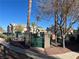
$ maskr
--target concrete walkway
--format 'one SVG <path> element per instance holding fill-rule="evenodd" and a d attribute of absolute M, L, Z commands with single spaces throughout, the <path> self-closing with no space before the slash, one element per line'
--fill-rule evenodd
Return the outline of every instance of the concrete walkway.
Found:
<path fill-rule="evenodd" d="M 58 58 L 61 59 L 76 59 L 79 55 L 79 53 L 75 52 L 68 52 L 64 54 L 54 55 L 53 56 Z"/>
<path fill-rule="evenodd" d="M 54 57 L 58 59 L 75 59 L 79 56 L 79 52 L 76 52 L 71 51 L 61 54 L 50 55 L 48 56 Z M 42 48 L 38 49 L 40 48 L 36 48 L 36 49 L 44 51 L 44 49 Z"/>
<path fill-rule="evenodd" d="M 51 56 L 52 58 L 51 59 L 76 59 L 79 56 L 79 52 L 73 52 L 73 51 L 70 51 L 62 54 L 48 55 L 48 56 Z M 41 50 L 44 51 L 42 48 L 37 50 Z M 50 58 L 46 58 L 46 59 L 50 59 Z M 43 58 L 43 59 L 45 59 Z M 54 58 L 53 57 L 54 57 Z"/>
<path fill-rule="evenodd" d="M 17 52 L 22 51 L 21 53 L 25 53 L 25 54 L 34 58 L 35 59 L 76 59 L 79 55 L 79 53 L 70 51 L 71 52 L 69 52 L 62 54 L 53 55 L 47 56 L 41 53 L 41 54 L 35 52 L 27 49 L 27 50 L 22 49 L 15 47 L 11 46 L 10 49 L 13 47 L 14 48 L 16 48 Z M 0 38 L 0 43 L 4 42 L 4 40 Z M 52 51 L 51 50 L 51 52 L 52 52 Z"/>

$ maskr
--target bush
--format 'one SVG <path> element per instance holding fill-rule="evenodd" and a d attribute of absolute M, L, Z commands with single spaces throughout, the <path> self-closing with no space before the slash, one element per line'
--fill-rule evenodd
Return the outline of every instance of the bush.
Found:
<path fill-rule="evenodd" d="M 0 34 L 0 38 L 1 38 L 5 39 L 6 42 L 10 42 L 13 38 L 13 36 L 11 35 L 8 36 L 4 34 Z"/>
<path fill-rule="evenodd" d="M 12 38 L 13 37 L 7 36 L 8 37 L 4 40 L 7 42 L 10 42 Z"/>
<path fill-rule="evenodd" d="M 0 38 L 6 39 L 7 37 L 7 35 L 1 34 L 0 33 Z"/>

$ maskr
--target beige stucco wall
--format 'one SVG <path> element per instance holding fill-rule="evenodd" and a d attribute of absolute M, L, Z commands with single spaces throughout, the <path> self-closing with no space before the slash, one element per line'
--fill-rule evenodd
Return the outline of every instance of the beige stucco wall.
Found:
<path fill-rule="evenodd" d="M 50 37 L 49 37 L 47 32 L 45 32 L 44 35 L 44 48 L 50 48 Z"/>

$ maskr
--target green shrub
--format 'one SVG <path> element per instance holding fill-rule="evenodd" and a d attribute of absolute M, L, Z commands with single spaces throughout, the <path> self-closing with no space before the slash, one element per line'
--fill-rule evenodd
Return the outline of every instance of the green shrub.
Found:
<path fill-rule="evenodd" d="M 1 34 L 0 33 L 0 38 L 6 39 L 7 37 L 7 35 Z"/>
<path fill-rule="evenodd" d="M 11 36 L 6 36 L 8 37 L 4 40 L 7 42 L 10 42 L 12 38 Z"/>
<path fill-rule="evenodd" d="M 10 35 L 8 36 L 4 34 L 0 34 L 0 38 L 6 39 L 5 40 L 6 42 L 10 42 L 13 38 L 13 35 Z"/>

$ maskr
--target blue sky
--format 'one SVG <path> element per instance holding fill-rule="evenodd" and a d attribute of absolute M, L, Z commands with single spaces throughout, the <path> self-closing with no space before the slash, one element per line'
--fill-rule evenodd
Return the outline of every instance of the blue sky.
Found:
<path fill-rule="evenodd" d="M 2 26 L 5 30 L 6 28 L 6 26 L 11 23 L 17 23 L 21 24 L 24 23 L 25 25 L 26 21 L 26 15 L 27 5 L 27 1 L 19 0 L 0 0 L 0 26 Z"/>
<path fill-rule="evenodd" d="M 28 4 L 28 0 L 0 0 L 0 27 L 2 27 L 6 30 L 7 25 L 11 23 L 24 24 L 28 23 L 27 22 L 26 19 L 27 21 L 27 12 Z M 42 21 L 38 23 L 40 24 L 38 25 L 45 27 L 43 28 L 47 27 L 50 23 L 50 21 L 48 25 L 48 21 Z M 34 6 L 34 2 L 33 1 L 33 6 L 32 11 L 33 9 L 31 17 L 31 22 L 34 22 L 35 20 L 34 13 L 35 13 L 34 9 L 35 10 Z"/>
<path fill-rule="evenodd" d="M 0 27 L 2 27 L 6 30 L 7 25 L 11 23 L 23 24 L 27 24 L 27 12 L 28 4 L 28 0 L 0 0 Z M 44 27 L 45 28 L 52 24 L 53 24 L 53 17 L 52 20 L 45 20 L 47 21 L 42 20 L 41 23 L 40 21 L 38 25 Z M 33 5 L 31 18 L 31 22 L 34 22 L 36 18 L 35 17 L 36 10 L 34 2 L 34 0 L 33 1 Z M 73 28 L 77 28 L 77 27 L 75 23 L 74 27 L 75 25 L 76 27 Z"/>

